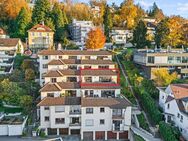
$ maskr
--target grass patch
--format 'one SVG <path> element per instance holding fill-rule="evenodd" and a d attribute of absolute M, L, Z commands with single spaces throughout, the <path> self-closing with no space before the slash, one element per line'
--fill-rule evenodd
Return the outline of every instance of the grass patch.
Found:
<path fill-rule="evenodd" d="M 21 108 L 14 108 L 4 107 L 0 106 L 0 112 L 9 113 L 19 113 L 23 111 L 23 109 Z"/>
<path fill-rule="evenodd" d="M 141 136 L 134 134 L 134 140 L 137 141 L 145 141 Z"/>
<path fill-rule="evenodd" d="M 147 123 L 143 113 L 142 113 L 138 115 L 136 115 L 141 128 L 142 128 L 147 131 L 151 131 L 149 130 L 149 126 L 148 123 Z"/>

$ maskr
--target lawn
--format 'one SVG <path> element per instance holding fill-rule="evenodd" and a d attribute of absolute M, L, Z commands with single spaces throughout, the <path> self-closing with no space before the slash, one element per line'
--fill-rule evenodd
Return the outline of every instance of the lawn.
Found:
<path fill-rule="evenodd" d="M 149 130 L 149 126 L 148 123 L 147 123 L 143 113 L 142 113 L 138 115 L 137 114 L 137 118 L 141 128 L 142 128 L 147 131 L 151 131 Z"/>
<path fill-rule="evenodd" d="M 145 141 L 141 136 L 134 134 L 134 141 Z"/>

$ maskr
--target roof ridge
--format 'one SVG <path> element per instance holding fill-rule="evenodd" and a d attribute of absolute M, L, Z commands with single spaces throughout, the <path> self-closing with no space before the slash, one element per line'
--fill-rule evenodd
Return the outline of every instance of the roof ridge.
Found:
<path fill-rule="evenodd" d="M 60 62 L 64 64 L 65 64 L 65 61 L 64 63 L 62 59 L 59 59 Z"/>
<path fill-rule="evenodd" d="M 62 76 L 63 76 L 63 73 L 59 70 L 57 70 L 58 73 Z"/>
<path fill-rule="evenodd" d="M 57 84 L 59 83 L 54 83 L 56 87 L 60 90 L 62 90 L 62 88 Z"/>

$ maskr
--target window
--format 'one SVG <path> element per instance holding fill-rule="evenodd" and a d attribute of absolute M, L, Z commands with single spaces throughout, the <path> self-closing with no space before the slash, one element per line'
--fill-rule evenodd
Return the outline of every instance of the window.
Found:
<path fill-rule="evenodd" d="M 105 112 L 105 108 L 100 108 L 100 113 L 104 113 Z"/>
<path fill-rule="evenodd" d="M 65 123 L 65 119 L 63 118 L 56 118 L 55 121 L 56 124 L 64 124 Z"/>
<path fill-rule="evenodd" d="M 56 78 L 51 78 L 51 82 L 54 83 L 56 83 L 57 79 L 56 81 Z"/>
<path fill-rule="evenodd" d="M 180 122 L 183 122 L 183 116 L 181 114 Z"/>
<path fill-rule="evenodd" d="M 104 125 L 105 124 L 105 120 L 104 119 L 100 119 L 100 125 Z"/>
<path fill-rule="evenodd" d="M 93 119 L 86 119 L 85 122 L 85 126 L 93 126 L 94 124 L 94 123 Z"/>
<path fill-rule="evenodd" d="M 44 119 L 45 121 L 49 121 L 49 116 L 45 116 Z"/>
<path fill-rule="evenodd" d="M 113 116 L 121 116 L 122 114 L 122 110 L 120 109 L 113 109 L 113 114 L 112 112 Z"/>
<path fill-rule="evenodd" d="M 152 56 L 148 56 L 148 63 L 150 63 L 154 64 L 154 57 Z"/>
<path fill-rule="evenodd" d="M 43 56 L 43 59 L 46 60 L 48 59 L 48 56 Z"/>
<path fill-rule="evenodd" d="M 168 104 L 167 107 L 168 110 L 170 108 L 170 104 Z"/>
<path fill-rule="evenodd" d="M 49 110 L 49 107 L 44 107 L 44 110 Z"/>
<path fill-rule="evenodd" d="M 56 106 L 55 108 L 55 112 L 65 112 L 65 107 L 63 106 Z"/>
<path fill-rule="evenodd" d="M 180 116 L 179 112 L 177 115 L 178 119 Z"/>
<path fill-rule="evenodd" d="M 93 112 L 93 108 L 86 108 L 86 114 L 92 114 Z"/>
<path fill-rule="evenodd" d="M 47 64 L 43 64 L 43 69 L 49 68 L 48 67 L 48 65 Z"/>
<path fill-rule="evenodd" d="M 47 97 L 54 97 L 54 93 L 47 93 Z"/>
<path fill-rule="evenodd" d="M 62 56 L 57 57 L 60 59 L 62 59 Z"/>

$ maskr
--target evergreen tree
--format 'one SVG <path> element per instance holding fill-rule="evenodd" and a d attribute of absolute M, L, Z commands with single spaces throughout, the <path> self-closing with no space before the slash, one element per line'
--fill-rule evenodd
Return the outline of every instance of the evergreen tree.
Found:
<path fill-rule="evenodd" d="M 161 41 L 165 38 L 166 38 L 166 37 L 169 33 L 168 23 L 168 19 L 166 19 L 162 20 L 157 26 L 156 29 L 155 38 L 155 42 L 158 48 L 162 45 L 166 44 L 165 43 Z"/>
<path fill-rule="evenodd" d="M 109 34 L 112 27 L 112 18 L 109 6 L 107 4 L 105 11 L 103 25 L 104 23 L 104 32 L 108 43 L 109 41 L 110 43 L 110 39 Z"/>
<path fill-rule="evenodd" d="M 49 1 L 50 0 L 36 0 L 36 2 L 33 10 L 32 19 L 33 24 L 37 24 L 42 22 L 44 21 L 46 23 L 48 19 L 46 18 L 50 16 L 51 6 L 51 5 Z"/>
<path fill-rule="evenodd" d="M 143 21 L 139 21 L 138 25 L 137 26 L 133 32 L 133 41 L 132 41 L 135 47 L 138 48 L 143 48 L 148 45 L 149 45 L 149 43 L 146 38 L 147 34 L 147 29 Z"/>
<path fill-rule="evenodd" d="M 154 18 L 158 21 L 160 21 L 165 18 L 165 17 L 162 10 L 158 8 L 157 4 L 154 2 L 152 8 L 149 13 L 149 16 Z"/>
<path fill-rule="evenodd" d="M 16 17 L 15 24 L 15 32 L 13 33 L 13 37 L 22 38 L 20 39 L 24 40 L 27 34 L 26 33 L 28 25 L 31 19 L 31 15 L 30 15 L 29 11 L 24 8 L 22 8 L 20 12 L 19 11 L 19 15 Z"/>

